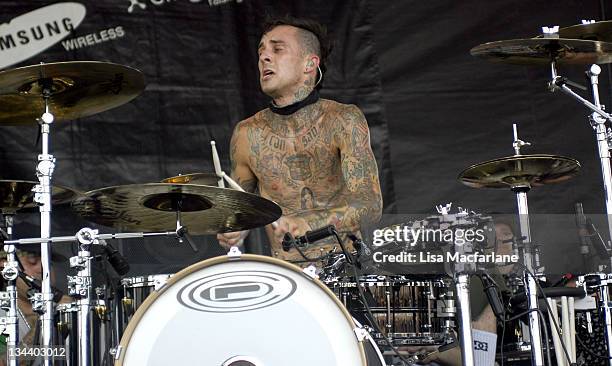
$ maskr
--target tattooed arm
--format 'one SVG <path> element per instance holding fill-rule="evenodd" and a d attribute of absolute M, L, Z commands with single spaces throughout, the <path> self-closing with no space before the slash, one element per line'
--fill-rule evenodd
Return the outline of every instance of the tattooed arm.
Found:
<path fill-rule="evenodd" d="M 257 185 L 257 178 L 249 166 L 249 142 L 247 136 L 247 120 L 237 124 L 234 130 L 230 143 L 231 176 L 246 192 L 253 193 L 256 191 Z"/>
<path fill-rule="evenodd" d="M 306 213 L 296 214 L 298 218 L 303 219 L 312 230 L 331 224 L 335 225 L 339 232 L 358 232 L 362 223 L 374 223 L 378 221 L 382 213 L 382 198 L 376 161 L 370 145 L 370 135 L 366 119 L 362 112 L 355 105 L 345 106 L 339 114 L 335 139 L 340 151 L 342 173 L 345 186 L 345 192 L 340 203 L 336 206 Z"/>
<path fill-rule="evenodd" d="M 230 143 L 231 176 L 246 192 L 255 193 L 257 186 L 257 179 L 255 175 L 251 170 L 248 164 L 248 143 L 246 133 L 246 126 L 247 121 L 241 121 L 235 128 Z M 250 231 L 246 230 L 244 231 L 220 234 L 217 235 L 220 245 L 226 248 L 235 245 L 241 245 Z"/>

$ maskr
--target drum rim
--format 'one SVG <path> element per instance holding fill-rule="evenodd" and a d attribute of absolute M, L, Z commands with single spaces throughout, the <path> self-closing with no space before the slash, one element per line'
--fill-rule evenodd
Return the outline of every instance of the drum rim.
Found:
<path fill-rule="evenodd" d="M 155 290 L 150 293 L 136 311 L 129 322 L 121 338 L 118 348 L 119 356 L 115 361 L 115 366 L 122 366 L 133 333 L 140 322 L 143 316 L 154 301 L 176 282 L 188 275 L 196 271 L 216 264 L 234 261 L 243 261 L 266 262 L 271 264 L 278 265 L 302 275 L 323 290 L 326 295 L 334 301 L 349 324 L 354 330 L 358 328 L 356 323 L 346 308 L 330 289 L 321 281 L 317 278 L 312 277 L 303 272 L 302 268 L 288 262 L 275 258 L 266 256 L 250 254 L 242 254 L 238 257 L 232 257 L 228 255 L 224 255 L 211 258 L 195 263 L 183 269 L 172 276 L 168 280 L 159 290 Z M 365 353 L 364 340 L 359 340 L 354 332 L 354 335 L 357 342 L 361 360 L 363 365 L 367 365 L 367 361 Z"/>

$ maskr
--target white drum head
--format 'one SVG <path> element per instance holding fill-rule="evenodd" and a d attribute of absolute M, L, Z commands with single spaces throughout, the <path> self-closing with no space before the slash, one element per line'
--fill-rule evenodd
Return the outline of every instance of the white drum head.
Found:
<path fill-rule="evenodd" d="M 363 346 L 354 332 L 355 325 L 347 311 L 321 282 L 310 279 L 297 267 L 274 258 L 243 254 L 239 259 L 224 257 L 213 258 L 191 266 L 172 277 L 166 286 L 149 296 L 133 317 L 121 341 L 121 348 L 117 365 L 150 365 L 261 366 L 355 366 L 366 365 Z"/>

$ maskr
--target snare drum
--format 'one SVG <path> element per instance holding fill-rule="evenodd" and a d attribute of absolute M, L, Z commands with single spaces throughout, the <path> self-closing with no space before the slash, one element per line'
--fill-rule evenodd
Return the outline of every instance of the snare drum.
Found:
<path fill-rule="evenodd" d="M 170 365 L 267 366 L 308 366 L 312 365 L 329 366 L 381 366 L 385 365 L 378 352 L 371 363 L 367 363 L 364 348 L 368 336 L 355 323 L 348 312 L 330 290 L 321 282 L 313 278 L 298 267 L 274 258 L 247 254 L 236 257 L 225 256 L 213 258 L 190 266 L 170 278 L 166 285 L 151 294 L 136 311 L 123 336 L 118 353 L 117 365 Z"/>
<path fill-rule="evenodd" d="M 393 276 L 363 275 L 359 279 L 375 322 L 384 333 L 372 332 L 372 336 L 380 346 L 386 346 L 389 339 L 394 346 L 411 345 L 442 345 L 447 341 L 454 326 L 455 309 L 453 292 L 450 288 L 450 280 L 443 279 L 431 280 L 416 280 L 403 276 Z M 326 283 L 349 310 L 355 318 L 366 324 L 373 324 L 362 301 L 354 278 L 337 279 Z"/>

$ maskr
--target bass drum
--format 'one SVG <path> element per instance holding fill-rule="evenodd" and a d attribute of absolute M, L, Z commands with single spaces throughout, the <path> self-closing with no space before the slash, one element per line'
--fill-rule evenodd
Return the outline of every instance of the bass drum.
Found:
<path fill-rule="evenodd" d="M 177 273 L 161 288 L 153 292 L 136 311 L 121 340 L 116 365 L 138 366 L 153 365 L 262 366 L 347 366 L 385 365 L 377 353 L 378 362 L 367 363 L 363 341 L 378 350 L 368 339 L 358 340 L 359 329 L 348 312 L 330 290 L 321 282 L 308 276 L 298 267 L 275 258 L 246 254 L 239 256 L 225 256 L 213 258 L 193 265 Z"/>

